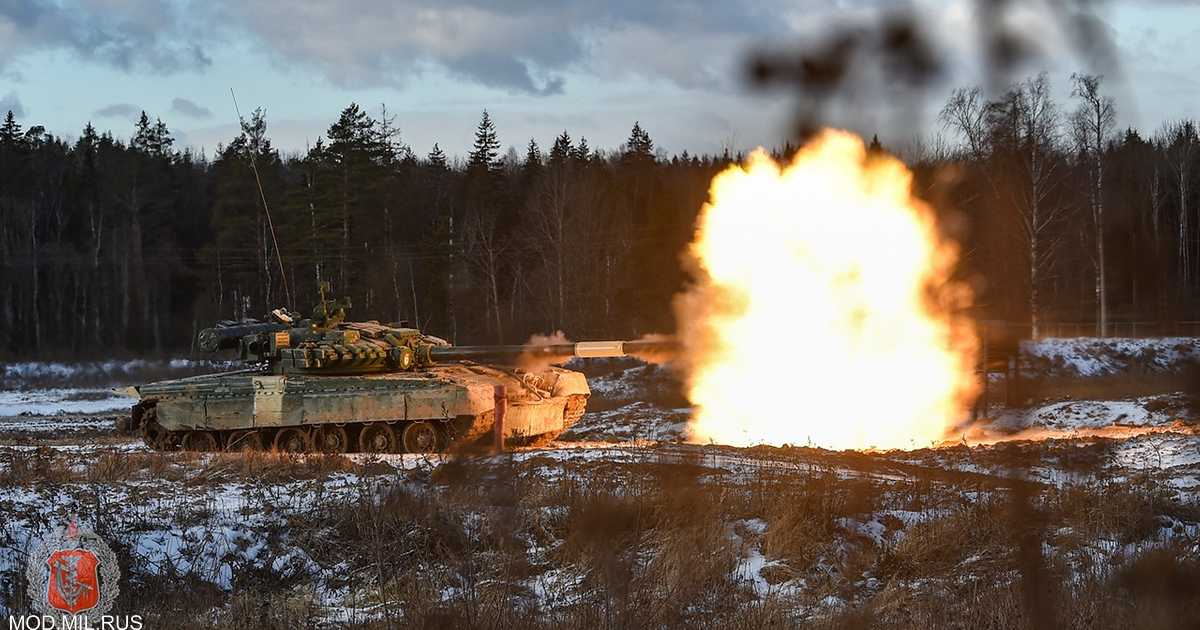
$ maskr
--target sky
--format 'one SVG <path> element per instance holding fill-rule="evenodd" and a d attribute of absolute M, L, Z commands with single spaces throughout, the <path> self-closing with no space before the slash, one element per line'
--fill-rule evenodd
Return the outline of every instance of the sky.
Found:
<path fill-rule="evenodd" d="M 232 90 L 243 114 L 262 106 L 275 146 L 292 153 L 313 144 L 352 100 L 378 117 L 385 106 L 405 141 L 422 156 L 437 142 L 451 156 L 465 156 L 482 109 L 490 111 L 503 145 L 522 151 L 531 137 L 546 148 L 563 129 L 599 148 L 618 148 L 638 120 L 664 152 L 710 153 L 782 144 L 797 101 L 793 89 L 752 87 L 745 77 L 750 54 L 801 48 L 843 25 L 873 25 L 899 3 L 882 0 L 751 0 L 715 2 L 684 0 L 407 0 L 392 2 L 334 2 L 322 0 L 0 0 L 0 111 L 12 109 L 22 124 L 42 124 L 52 133 L 76 138 L 85 121 L 127 139 L 141 110 L 166 121 L 180 146 L 212 153 L 238 130 Z M 1200 40 L 1200 2 L 1153 0 L 1114 2 L 1086 7 L 1113 53 L 1109 59 L 1077 48 L 1047 12 L 1054 0 L 1016 2 L 1004 18 L 1029 34 L 1040 55 L 1018 73 L 1048 72 L 1061 103 L 1070 107 L 1070 72 L 1102 73 L 1117 102 L 1119 124 L 1151 132 L 1165 120 L 1200 116 L 1200 59 L 1191 43 Z M 829 122 L 900 144 L 918 134 L 937 134 L 936 112 L 953 86 L 981 84 L 975 0 L 915 1 L 948 70 L 928 91 L 915 120 L 896 124 L 887 90 L 865 90 L 843 99 L 829 113 Z M 1081 0 L 1057 3 L 1075 12 Z"/>

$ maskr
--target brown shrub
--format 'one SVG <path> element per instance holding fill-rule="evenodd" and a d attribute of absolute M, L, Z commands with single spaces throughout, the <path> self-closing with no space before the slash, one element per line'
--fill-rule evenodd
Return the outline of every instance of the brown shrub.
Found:
<path fill-rule="evenodd" d="M 207 457 L 202 469 L 189 481 L 194 484 L 235 480 L 257 481 L 267 483 L 278 483 L 306 479 L 321 479 L 338 472 L 363 472 L 364 466 L 359 466 L 346 456 L 323 454 L 301 454 L 255 451 L 236 453 L 222 453 L 211 455 L 189 454 L 197 458 Z M 389 465 L 383 464 L 388 472 L 395 471 Z"/>
<path fill-rule="evenodd" d="M 1143 541 L 1157 531 L 1162 504 L 1170 501 L 1162 495 L 1165 489 L 1154 484 L 1143 481 L 1139 483 L 1120 483 L 1089 485 L 1073 485 L 1051 492 L 1047 501 L 1055 518 L 1086 540 L 1115 539 L 1122 543 Z"/>
<path fill-rule="evenodd" d="M 651 525 L 651 514 L 647 513 L 642 503 L 632 498 L 619 495 L 613 492 L 597 489 L 586 489 L 567 503 L 567 535 L 560 550 L 565 560 L 578 560 L 590 556 L 604 558 L 625 549 L 630 549 L 637 544 L 643 531 Z"/>
<path fill-rule="evenodd" d="M 988 497 L 959 507 L 946 516 L 937 516 L 910 526 L 897 544 L 884 550 L 880 560 L 881 575 L 908 578 L 946 575 L 968 557 L 979 555 L 986 559 L 1002 558 L 1011 549 L 1012 537 L 1010 513 L 1002 498 Z"/>
<path fill-rule="evenodd" d="M 35 449 L 14 450 L 9 452 L 6 464 L 0 471 L 0 484 L 25 486 L 30 485 L 67 483 L 77 480 L 79 476 L 73 469 L 72 461 L 68 456 L 53 449 L 42 447 Z"/>
<path fill-rule="evenodd" d="M 148 461 L 140 454 L 133 454 L 110 450 L 99 453 L 97 457 L 87 464 L 85 475 L 86 479 L 91 482 L 109 483 L 124 482 L 130 480 L 136 472 L 143 470 Z"/>
<path fill-rule="evenodd" d="M 770 496 L 769 502 L 765 506 L 768 528 L 763 540 L 763 551 L 766 555 L 787 559 L 794 569 L 804 570 L 829 549 L 837 531 L 836 519 L 847 513 L 847 493 L 839 487 L 839 480 L 835 473 L 827 473 L 810 478 L 803 483 L 778 487 Z"/>

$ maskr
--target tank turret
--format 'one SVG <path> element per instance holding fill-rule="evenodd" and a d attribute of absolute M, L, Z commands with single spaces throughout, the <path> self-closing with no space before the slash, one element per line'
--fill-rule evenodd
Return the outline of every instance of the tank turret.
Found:
<path fill-rule="evenodd" d="M 314 307 L 312 316 L 305 318 L 284 309 L 275 309 L 265 320 L 245 320 L 238 322 L 224 322 L 215 327 L 201 330 L 197 338 L 197 348 L 206 352 L 237 348 L 243 361 L 266 364 L 268 371 L 276 374 L 295 373 L 366 374 L 376 372 L 408 370 L 431 365 L 430 349 L 449 345 L 446 341 L 402 325 L 385 325 L 377 321 L 345 322 L 351 301 L 325 298 L 327 287 L 323 285 L 321 301 Z"/>
<path fill-rule="evenodd" d="M 313 317 L 303 319 L 283 309 L 275 309 L 267 320 L 244 320 L 202 330 L 197 337 L 197 348 L 206 352 L 239 348 L 242 360 L 266 363 L 272 373 L 324 373 L 353 374 L 420 369 L 439 362 L 469 361 L 510 365 L 531 362 L 557 362 L 575 357 L 594 358 L 671 353 L 677 349 L 672 340 L 607 341 L 543 344 L 453 346 L 445 340 L 402 325 L 382 324 L 377 321 L 354 322 L 345 320 L 349 300 L 323 300 L 315 307 Z"/>

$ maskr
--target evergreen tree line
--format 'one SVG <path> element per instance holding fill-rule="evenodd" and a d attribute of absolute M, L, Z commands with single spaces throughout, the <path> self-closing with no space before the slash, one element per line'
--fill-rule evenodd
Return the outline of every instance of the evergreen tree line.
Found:
<path fill-rule="evenodd" d="M 272 146 L 264 113 L 257 110 L 212 158 L 175 148 L 168 125 L 143 113 L 127 142 L 87 125 L 73 142 L 19 123 L 10 111 L 0 126 L 0 273 L 8 293 L 0 305 L 0 356 L 83 356 L 188 350 L 197 331 L 219 320 L 260 316 L 277 305 L 310 312 L 322 281 L 353 302 L 351 317 L 408 322 L 461 343 L 522 342 L 532 334 L 563 330 L 574 338 L 626 337 L 673 330 L 672 299 L 687 279 L 679 258 L 691 238 L 711 177 L 742 156 L 666 156 L 636 122 L 623 146 L 602 152 L 564 131 L 544 148 L 535 140 L 504 153 L 497 129 L 485 110 L 466 159 L 451 161 L 437 143 L 423 156 L 402 141 L 394 118 L 384 108 L 376 117 L 351 103 L 315 144 L 302 154 L 285 155 Z M 1056 322 L 1087 322 L 1103 335 L 1116 323 L 1134 321 L 1174 322 L 1196 317 L 1200 270 L 1196 208 L 1200 176 L 1200 143 L 1194 121 L 1173 121 L 1150 133 L 1114 130 L 1115 105 L 1096 76 L 1076 76 L 1071 103 L 1054 103 L 1044 74 L 1019 83 L 999 98 L 987 99 L 977 87 L 956 90 L 940 114 L 945 130 L 901 152 L 916 172 L 915 191 L 953 219 L 945 221 L 963 245 L 962 275 L 978 289 L 978 318 L 1024 323 L 1036 331 Z"/>

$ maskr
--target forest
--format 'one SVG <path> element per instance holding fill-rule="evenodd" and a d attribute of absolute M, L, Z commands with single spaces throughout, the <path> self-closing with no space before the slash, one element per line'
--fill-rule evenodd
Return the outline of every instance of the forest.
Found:
<path fill-rule="evenodd" d="M 309 312 L 324 281 L 352 302 L 351 318 L 403 321 L 460 343 L 523 342 L 532 335 L 561 331 L 573 338 L 631 337 L 674 330 L 671 300 L 687 280 L 682 257 L 712 176 L 744 156 L 728 152 L 718 155 L 667 154 L 637 122 L 625 143 L 613 150 L 594 148 L 565 130 L 554 139 L 521 141 L 506 150 L 494 122 L 485 110 L 465 158 L 451 160 L 439 144 L 420 152 L 403 142 L 395 116 L 350 104 L 305 153 L 291 155 L 272 147 L 264 110 L 242 121 L 242 132 L 208 156 L 176 147 L 167 123 L 143 112 L 127 140 L 87 123 L 76 138 L 59 137 L 8 112 L 0 128 L 0 280 L 7 294 L 0 306 L 0 358 L 83 358 L 188 352 L 197 331 L 219 321 L 259 317 L 278 305 Z M 914 190 L 943 216 L 943 228 L 962 244 L 960 273 L 976 290 L 976 318 L 1017 324 L 1031 336 L 1054 334 L 1066 323 L 1089 335 L 1127 334 L 1135 322 L 1145 331 L 1176 331 L 1200 318 L 1197 195 L 1200 184 L 1200 140 L 1193 120 L 1164 121 L 1157 129 L 1116 128 L 1117 106 L 1098 75 L 1073 75 L 1070 101 L 1056 102 L 1045 74 L 1032 76 L 991 99 L 976 87 L 959 88 L 946 101 L 933 132 L 895 150 L 872 141 L 872 151 L 894 150 L 915 172 Z M 782 159 L 795 150 L 794 143 L 781 143 L 773 152 Z"/>

